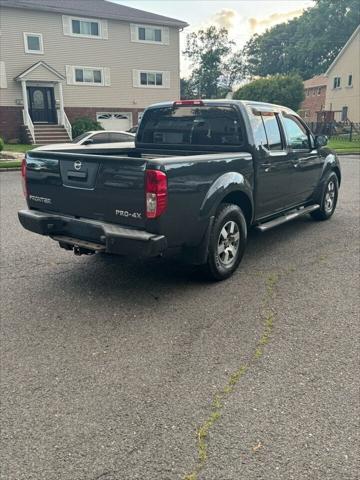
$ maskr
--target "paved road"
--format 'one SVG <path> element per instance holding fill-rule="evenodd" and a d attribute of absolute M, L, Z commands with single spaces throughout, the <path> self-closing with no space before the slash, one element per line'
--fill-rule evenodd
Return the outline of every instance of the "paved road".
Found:
<path fill-rule="evenodd" d="M 344 179 L 338 209 L 332 220 L 318 224 L 306 217 L 264 234 L 251 233 L 248 250 L 240 270 L 230 281 L 207 285 L 191 268 L 165 261 L 133 262 L 111 257 L 76 257 L 58 248 L 53 242 L 20 229 L 15 212 L 24 206 L 18 172 L 1 174 L 1 375 L 2 417 L 1 480 L 181 480 L 199 467 L 197 428 L 203 426 L 202 453 L 207 455 L 196 475 L 199 480 L 351 480 L 358 478 L 359 440 L 355 430 L 359 414 L 358 346 L 359 332 L 358 276 L 359 244 L 359 157 L 343 157 L 342 163 Z M 246 364 L 246 374 L 235 376 L 235 387 L 226 389 L 230 375 Z M 217 408 L 219 419 L 211 405 L 218 391 L 226 392 Z M 273 327 L 269 321 L 269 310 L 273 316 Z"/>

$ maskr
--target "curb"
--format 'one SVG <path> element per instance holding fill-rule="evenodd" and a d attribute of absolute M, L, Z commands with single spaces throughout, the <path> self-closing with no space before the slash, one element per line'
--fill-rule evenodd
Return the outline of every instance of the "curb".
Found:
<path fill-rule="evenodd" d="M 337 155 L 342 156 L 353 156 L 360 155 L 360 151 L 356 151 L 358 152 L 337 152 L 336 151 Z"/>
<path fill-rule="evenodd" d="M 3 172 L 16 171 L 20 171 L 21 169 L 21 167 L 11 167 L 7 168 L 0 168 L 0 173 Z"/>

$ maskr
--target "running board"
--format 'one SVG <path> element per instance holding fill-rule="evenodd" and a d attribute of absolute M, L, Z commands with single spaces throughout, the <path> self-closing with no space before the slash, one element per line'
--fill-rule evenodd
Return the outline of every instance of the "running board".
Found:
<path fill-rule="evenodd" d="M 272 228 L 287 222 L 304 215 L 312 212 L 319 209 L 321 205 L 315 204 L 297 210 L 291 213 L 286 214 L 272 220 L 256 226 L 256 229 L 264 232 Z"/>

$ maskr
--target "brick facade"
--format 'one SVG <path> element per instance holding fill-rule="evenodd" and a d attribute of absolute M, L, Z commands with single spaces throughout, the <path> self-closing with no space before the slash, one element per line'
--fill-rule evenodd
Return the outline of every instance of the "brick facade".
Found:
<path fill-rule="evenodd" d="M 305 89 L 305 99 L 302 103 L 300 108 L 303 118 L 308 122 L 317 122 L 317 112 L 319 112 L 325 108 L 326 90 L 326 86 L 321 86 L 319 87 L 314 87 Z"/>
<path fill-rule="evenodd" d="M 318 114 L 316 113 L 325 109 L 325 105 L 327 85 L 327 78 L 323 75 L 318 75 L 304 82 L 305 98 L 300 107 L 299 112 L 306 122 L 317 122 Z"/>
<path fill-rule="evenodd" d="M 22 107 L 10 106 L 0 106 L 0 136 L 6 141 L 14 139 L 21 141 L 23 134 L 22 130 L 23 122 Z M 83 117 L 88 117 L 96 121 L 96 114 L 100 112 L 132 112 L 132 117 L 133 125 L 137 125 L 138 121 L 138 114 L 144 111 L 141 109 L 131 108 L 111 107 L 65 107 L 65 111 L 71 124 L 76 118 Z"/>
<path fill-rule="evenodd" d="M 6 141 L 16 139 L 20 140 L 22 135 L 22 131 L 23 119 L 22 111 L 23 107 L 11 106 L 0 106 L 0 136 Z"/>

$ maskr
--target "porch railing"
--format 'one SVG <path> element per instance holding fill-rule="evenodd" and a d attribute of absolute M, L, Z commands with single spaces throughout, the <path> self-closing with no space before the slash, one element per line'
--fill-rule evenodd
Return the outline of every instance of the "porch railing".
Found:
<path fill-rule="evenodd" d="M 25 109 L 23 109 L 23 122 L 24 124 L 28 129 L 30 133 L 33 145 L 34 143 L 35 145 L 35 132 L 34 125 L 28 111 Z"/>
<path fill-rule="evenodd" d="M 70 140 L 72 140 L 72 127 L 70 122 L 64 110 L 63 110 L 62 114 L 63 120 L 63 125 L 69 136 Z"/>

